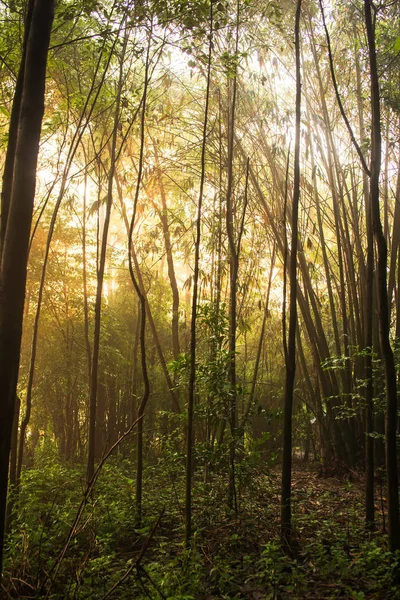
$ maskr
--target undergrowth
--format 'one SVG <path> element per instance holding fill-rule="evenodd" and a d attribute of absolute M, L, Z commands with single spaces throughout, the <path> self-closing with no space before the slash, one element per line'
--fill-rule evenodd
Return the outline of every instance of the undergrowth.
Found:
<path fill-rule="evenodd" d="M 319 479 L 313 471 L 294 471 L 293 522 L 298 551 L 292 559 L 283 553 L 279 541 L 279 475 L 273 469 L 263 473 L 251 463 L 246 473 L 243 465 L 238 494 L 239 511 L 237 516 L 228 513 L 226 477 L 214 474 L 211 483 L 197 480 L 193 492 L 195 533 L 190 551 L 184 549 L 184 483 L 181 469 L 171 470 L 162 463 L 148 467 L 145 474 L 143 521 L 138 525 L 135 511 L 134 468 L 131 460 L 114 457 L 103 469 L 93 494 L 88 500 L 70 543 L 65 547 L 84 489 L 84 468 L 55 464 L 24 472 L 12 530 L 7 539 L 7 555 L 2 590 L 3 598 L 98 599 L 104 598 L 190 600 L 234 599 L 269 600 L 296 598 L 400 599 L 400 592 L 396 584 L 400 557 L 390 555 L 380 521 L 375 533 L 366 533 L 363 521 L 363 494 L 361 486 L 338 480 Z"/>

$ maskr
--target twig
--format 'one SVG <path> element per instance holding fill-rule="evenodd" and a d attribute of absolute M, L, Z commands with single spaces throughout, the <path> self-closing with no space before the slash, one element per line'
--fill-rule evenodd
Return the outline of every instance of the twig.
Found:
<path fill-rule="evenodd" d="M 139 572 L 141 570 L 147 577 L 152 584 L 164 599 L 165 597 L 158 588 L 141 565 L 141 562 L 149 546 L 157 528 L 162 518 L 165 511 L 165 505 L 160 514 L 155 522 L 151 531 L 145 542 L 139 555 L 136 561 L 114 585 L 106 594 L 101 600 L 105 600 L 110 597 L 117 587 L 118 587 L 127 579 L 135 568 L 140 582 L 141 580 Z M 144 590 L 146 591 L 143 585 Z"/>
<path fill-rule="evenodd" d="M 138 579 L 140 583 L 145 594 L 149 600 L 153 600 L 148 591 L 139 573 L 138 574 Z"/>
<path fill-rule="evenodd" d="M 47 599 L 50 593 L 51 587 L 54 581 L 61 563 L 76 532 L 78 524 L 82 515 L 88 498 L 106 461 L 112 453 L 120 444 L 124 440 L 129 436 L 141 418 L 137 418 L 128 429 L 109 449 L 102 459 L 94 473 L 91 479 L 87 484 L 82 500 L 79 506 L 74 520 L 71 526 L 65 543 L 62 549 L 50 570 L 46 576 L 38 592 L 39 597 L 48 580 L 50 577 L 50 584 L 46 596 Z"/>
<path fill-rule="evenodd" d="M 144 568 L 145 567 L 140 566 L 140 569 L 148 579 L 157 591 L 163 600 L 167 600 L 166 596 L 163 594 L 159 587 L 153 580 Z"/>
<path fill-rule="evenodd" d="M 336 97 L 340 111 L 350 136 L 352 142 L 360 159 L 363 169 L 368 176 L 372 175 L 368 167 L 360 146 L 356 140 L 351 126 L 344 109 L 339 92 L 334 68 L 332 51 L 329 32 L 326 23 L 322 0 L 319 0 L 320 7 L 327 43 L 328 52 L 330 69 L 332 81 L 334 88 Z"/>

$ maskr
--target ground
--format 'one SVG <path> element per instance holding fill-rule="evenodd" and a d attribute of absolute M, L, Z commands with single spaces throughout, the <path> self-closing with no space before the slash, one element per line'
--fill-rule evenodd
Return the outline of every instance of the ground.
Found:
<path fill-rule="evenodd" d="M 388 552 L 385 531 L 385 491 L 376 478 L 376 530 L 368 533 L 364 526 L 364 491 L 363 474 L 355 472 L 342 477 L 320 477 L 317 466 L 296 463 L 293 473 L 293 530 L 296 543 L 294 557 L 288 557 L 282 550 L 279 541 L 279 467 L 261 469 L 259 465 L 243 465 L 238 468 L 238 515 L 229 514 L 226 507 L 226 478 L 222 475 L 209 483 L 197 479 L 194 491 L 194 525 L 196 531 L 190 552 L 184 549 L 183 479 L 176 476 L 176 469 L 149 467 L 146 472 L 143 522 L 138 526 L 134 510 L 134 480 L 129 477 L 131 462 L 115 460 L 105 468 L 61 560 L 60 556 L 82 496 L 82 474 L 79 469 L 59 466 L 28 472 L 21 493 L 19 515 L 9 542 L 2 598 L 30 598 L 34 597 L 91 599 L 122 598 L 185 600 L 261 600 L 308 599 L 325 600 L 337 598 L 395 600 L 400 599 L 400 589 L 396 584 L 399 560 Z"/>

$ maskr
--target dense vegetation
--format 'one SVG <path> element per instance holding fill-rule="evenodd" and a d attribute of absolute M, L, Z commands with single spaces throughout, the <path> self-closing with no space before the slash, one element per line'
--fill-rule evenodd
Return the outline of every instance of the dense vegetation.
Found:
<path fill-rule="evenodd" d="M 399 3 L 286 1 L 77 0 L 49 0 L 16 0 L 0 5 L 0 161 L 3 174 L 0 237 L 0 546 L 5 528 L 1 587 L 4 598 L 148 598 L 157 599 L 400 598 L 400 533 L 398 491 L 399 419 L 397 401 L 400 367 L 400 35 Z"/>

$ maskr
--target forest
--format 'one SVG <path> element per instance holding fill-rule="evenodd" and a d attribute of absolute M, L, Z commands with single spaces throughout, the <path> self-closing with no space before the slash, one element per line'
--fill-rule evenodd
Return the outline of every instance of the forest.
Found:
<path fill-rule="evenodd" d="M 0 598 L 185 600 L 400 599 L 399 437 L 400 343 L 400 2 L 390 0 L 0 0 L 0 170 L 2 174 L 0 232 Z"/>

